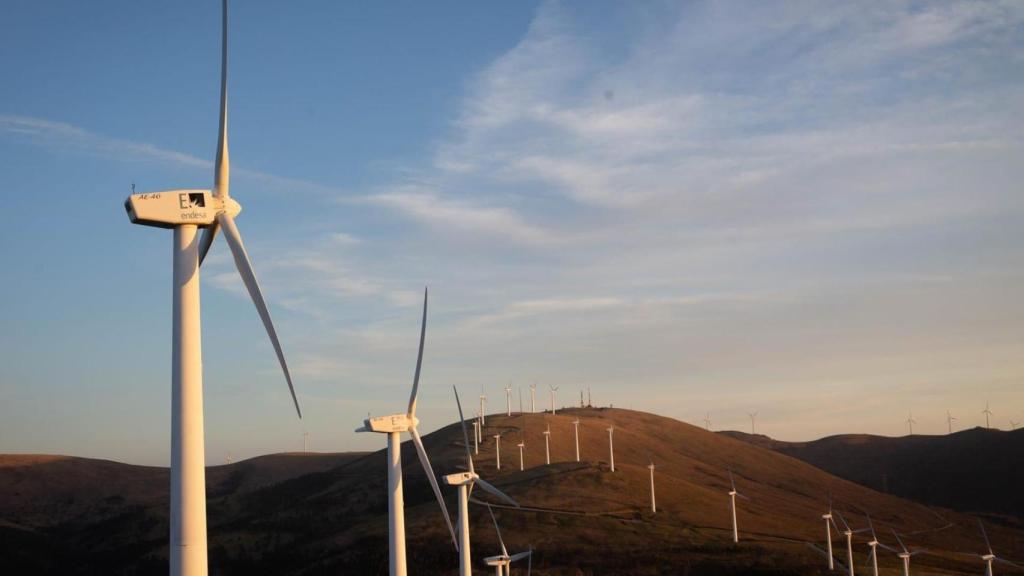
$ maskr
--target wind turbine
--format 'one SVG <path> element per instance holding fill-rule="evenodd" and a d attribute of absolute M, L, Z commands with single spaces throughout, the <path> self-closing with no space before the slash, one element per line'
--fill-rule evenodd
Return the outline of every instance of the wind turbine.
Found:
<path fill-rule="evenodd" d="M 578 418 L 571 423 L 575 426 L 574 427 L 575 450 L 576 460 L 578 462 L 580 461 L 579 438 L 579 426 L 580 422 Z"/>
<path fill-rule="evenodd" d="M 1024 570 L 1024 567 L 1017 564 L 1001 558 L 998 558 L 994 553 L 987 535 L 987 533 L 980 518 L 979 517 L 978 523 L 986 544 L 988 554 L 981 555 L 981 559 L 986 563 L 986 569 L 985 576 L 993 576 L 992 566 L 994 562 L 999 562 L 1018 569 Z"/>
<path fill-rule="evenodd" d="M 834 560 L 832 544 L 831 529 L 834 526 L 838 534 L 840 531 L 834 521 L 832 507 L 832 499 L 830 494 L 828 512 L 822 515 L 822 519 L 825 519 L 826 534 L 828 565 L 829 570 L 834 570 Z"/>
<path fill-rule="evenodd" d="M 549 385 L 550 391 L 551 411 L 552 415 L 556 415 L 555 402 L 555 393 L 560 387 L 553 387 Z"/>
<path fill-rule="evenodd" d="M 984 410 L 981 412 L 985 415 L 986 421 L 986 428 L 990 428 L 990 424 L 989 419 L 993 414 L 990 410 L 989 408 L 989 404 L 990 403 L 986 402 L 986 406 Z"/>
<path fill-rule="evenodd" d="M 610 461 L 610 465 L 611 473 L 615 471 L 614 453 L 613 440 L 614 427 L 613 425 L 607 428 L 609 435 L 609 441 Z"/>
<path fill-rule="evenodd" d="M 486 396 L 484 395 L 482 389 L 480 397 L 480 406 L 479 410 L 481 431 L 485 425 L 485 410 Z"/>
<path fill-rule="evenodd" d="M 734 481 L 733 475 L 730 469 L 729 474 L 731 489 L 729 493 L 730 498 L 732 523 L 733 539 L 734 543 L 738 543 L 738 531 L 736 507 L 736 497 L 738 496 L 749 501 L 749 498 L 737 491 Z"/>
<path fill-rule="evenodd" d="M 913 436 L 913 425 L 917 422 L 913 419 L 912 415 L 912 411 L 908 411 L 908 417 L 906 421 L 904 422 L 908 425 L 909 431 L 909 435 Z"/>
<path fill-rule="evenodd" d="M 520 442 L 516 445 L 519 449 L 519 453 L 520 469 L 522 472 L 524 469 L 524 458 L 525 438 L 522 439 L 524 440 Z"/>
<path fill-rule="evenodd" d="M 204 575 L 208 572 L 201 332 L 200 285 L 199 267 L 210 248 L 218 230 L 222 229 L 239 273 L 264 325 L 284 374 L 299 418 L 301 413 L 285 358 L 267 307 L 235 221 L 242 208 L 229 194 L 230 174 L 227 125 L 227 5 L 225 0 L 222 5 L 221 77 L 219 130 L 213 190 L 170 190 L 130 195 L 123 204 L 130 220 L 134 224 L 173 229 L 172 355 L 171 378 L 172 393 L 171 430 L 169 563 L 171 575 Z M 204 228 L 202 238 L 198 237 L 198 228 Z"/>
<path fill-rule="evenodd" d="M 870 517 L 870 515 L 866 515 L 872 539 L 867 543 L 871 550 L 869 557 L 869 561 L 871 564 L 873 569 L 872 576 L 878 576 L 878 571 L 877 548 L 880 544 L 875 533 Z"/>
<path fill-rule="evenodd" d="M 417 405 L 418 388 L 423 356 L 427 311 L 427 291 L 425 288 L 423 313 L 418 353 L 411 394 L 406 413 L 367 418 L 362 426 L 354 431 L 359 432 L 371 432 L 387 434 L 389 534 L 389 563 L 391 576 L 405 576 L 406 570 L 404 504 L 401 453 L 401 432 L 408 432 L 412 439 L 420 461 L 437 499 L 451 534 L 453 544 L 458 548 L 458 543 L 442 496 L 417 428 L 419 421 L 415 414 Z"/>
<path fill-rule="evenodd" d="M 550 448 L 549 444 L 550 436 L 550 425 L 548 424 L 546 430 L 541 433 L 544 435 L 545 441 L 545 449 L 546 465 L 550 465 Z"/>
<path fill-rule="evenodd" d="M 756 412 L 750 413 L 748 414 L 750 418 L 751 422 L 751 434 L 754 435 L 756 434 L 756 418 L 758 414 L 757 410 Z"/>
<path fill-rule="evenodd" d="M 459 544 L 458 548 L 460 561 L 459 566 L 459 576 L 472 576 L 468 506 L 470 493 L 477 483 L 486 491 L 519 508 L 518 503 L 495 487 L 481 478 L 475 472 L 469 448 L 468 433 L 457 391 L 453 385 L 457 403 L 466 452 L 467 472 L 450 474 L 443 477 L 445 484 L 458 487 L 458 505 L 459 513 L 458 526 Z"/>
<path fill-rule="evenodd" d="M 710 417 L 710 412 L 707 412 L 704 421 L 706 428 L 707 431 L 710 431 L 711 420 Z"/>
<path fill-rule="evenodd" d="M 520 384 L 519 386 L 517 386 L 518 390 L 519 408 L 519 413 L 522 414 L 523 412 L 522 386 Z"/>
<path fill-rule="evenodd" d="M 853 530 L 849 525 L 841 513 L 837 511 L 836 514 L 844 525 L 844 528 L 842 532 L 846 537 L 847 549 L 847 562 L 848 576 L 855 576 L 852 540 L 853 534 L 866 531 L 866 529 Z"/>
<path fill-rule="evenodd" d="M 495 576 L 510 576 L 510 564 L 524 558 L 532 557 L 532 546 L 526 551 L 510 556 L 504 544 L 498 524 L 494 515 L 493 510 L 491 505 L 487 505 L 488 510 L 492 518 L 501 548 L 501 554 L 484 558 L 484 564 L 495 567 Z"/>
<path fill-rule="evenodd" d="M 958 419 L 956 418 L 951 416 L 950 412 L 947 409 L 947 419 L 948 433 L 952 435 L 952 422 Z"/>
<path fill-rule="evenodd" d="M 308 449 L 308 438 L 309 434 L 308 431 L 303 431 L 303 453 L 307 453 Z"/>
<path fill-rule="evenodd" d="M 654 474 L 655 466 L 652 460 L 648 466 L 648 468 L 650 471 L 650 483 L 651 505 L 651 509 L 652 513 L 656 513 L 655 487 L 654 486 Z"/>
<path fill-rule="evenodd" d="M 480 432 L 478 419 L 473 421 L 474 433 L 474 454 L 479 455 L 479 448 Z"/>
<path fill-rule="evenodd" d="M 897 550 L 883 544 L 880 545 L 886 549 L 896 553 L 902 562 L 902 576 L 910 576 L 910 559 L 912 556 L 925 551 L 924 549 L 916 549 L 913 551 L 908 550 L 895 530 L 891 529 L 893 535 L 896 539 L 901 549 Z"/>
<path fill-rule="evenodd" d="M 501 435 L 500 433 L 493 436 L 495 440 L 496 452 L 496 469 L 499 470 L 501 469 L 500 456 L 500 443 Z"/>
<path fill-rule="evenodd" d="M 506 393 L 507 409 L 507 416 L 510 417 L 511 415 L 511 394 L 512 388 L 510 382 L 505 389 Z"/>
<path fill-rule="evenodd" d="M 535 403 L 536 381 L 530 385 L 531 413 L 536 413 L 535 407 Z"/>
<path fill-rule="evenodd" d="M 591 388 L 589 385 L 587 388 L 587 404 L 588 408 L 593 406 L 592 402 L 591 393 Z"/>

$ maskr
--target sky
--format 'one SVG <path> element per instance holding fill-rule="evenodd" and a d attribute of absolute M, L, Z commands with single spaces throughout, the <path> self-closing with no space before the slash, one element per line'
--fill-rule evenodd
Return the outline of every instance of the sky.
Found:
<path fill-rule="evenodd" d="M 995 428 L 1024 420 L 1024 88 L 1024 4 L 1017 2 L 536 2 L 346 3 L 312 0 L 299 3 L 238 1 L 231 5 L 229 90 L 232 194 L 244 207 L 237 220 L 282 339 L 305 418 L 297 419 L 272 349 L 221 239 L 202 269 L 202 306 L 207 463 L 301 448 L 304 430 L 315 451 L 381 449 L 383 438 L 353 432 L 366 416 L 404 412 L 415 364 L 422 289 L 431 288 L 419 413 L 423 433 L 457 420 L 451 386 L 471 405 L 484 390 L 490 412 L 505 410 L 504 386 L 512 385 L 514 410 L 536 382 L 538 405 L 547 406 L 552 385 L 559 405 L 578 403 L 580 389 L 590 388 L 594 403 L 649 411 L 712 428 L 749 430 L 749 413 L 757 412 L 757 432 L 792 441 L 855 432 L 902 436 L 911 410 L 917 433 L 943 433 L 949 409 L 958 428 L 981 425 L 989 401 Z M 155 3 L 14 0 L 0 23 L 0 188 L 8 217 L 0 232 L 0 453 L 58 453 L 166 466 L 170 440 L 171 232 L 129 224 L 121 203 L 130 192 L 212 187 L 219 79 L 219 2 Z"/>

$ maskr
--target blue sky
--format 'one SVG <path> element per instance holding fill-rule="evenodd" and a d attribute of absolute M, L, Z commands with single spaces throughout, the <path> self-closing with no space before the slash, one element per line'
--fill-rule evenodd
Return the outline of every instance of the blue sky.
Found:
<path fill-rule="evenodd" d="M 1018 2 L 654 3 L 533 2 L 359 5 L 311 0 L 300 4 L 236 1 L 231 9 L 230 78 L 232 193 L 244 207 L 239 223 L 279 329 L 306 418 L 297 421 L 266 336 L 220 241 L 204 269 L 202 301 L 208 462 L 300 448 L 304 429 L 318 451 L 379 448 L 381 439 L 352 433 L 364 416 L 402 410 L 414 367 L 420 290 L 429 283 L 431 302 L 420 414 L 427 431 L 455 419 L 451 384 L 474 396 L 482 385 L 498 410 L 507 385 L 560 385 L 560 401 L 569 402 L 590 385 L 595 401 L 653 411 L 696 423 L 710 410 L 714 428 L 746 428 L 746 412 L 759 411 L 759 431 L 791 440 L 844 432 L 901 433 L 912 408 L 919 432 L 942 432 L 947 408 L 962 426 L 978 425 L 987 399 L 1001 428 L 1024 419 L 1024 310 L 1017 301 L 1024 290 L 1024 97 L 1024 8 Z M 165 464 L 169 447 L 170 232 L 129 225 L 121 204 L 133 181 L 139 191 L 211 186 L 218 94 L 219 5 L 191 0 L 166 6 L 123 2 L 14 2 L 0 22 L 0 179 L 6 209 L 0 310 L 0 452 L 64 453 Z"/>

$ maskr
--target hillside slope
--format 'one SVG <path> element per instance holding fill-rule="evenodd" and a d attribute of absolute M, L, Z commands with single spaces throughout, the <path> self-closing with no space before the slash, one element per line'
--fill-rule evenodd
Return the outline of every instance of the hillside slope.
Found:
<path fill-rule="evenodd" d="M 1008 514 L 1024 519 L 1024 436 L 1024 429 L 1011 432 L 979 428 L 939 436 L 919 435 L 899 437 L 887 437 L 868 435 L 837 435 L 810 442 L 786 442 L 732 431 L 720 433 L 800 459 L 835 475 L 878 490 L 929 504 L 975 513 Z"/>
<path fill-rule="evenodd" d="M 934 553 L 915 557 L 915 574 L 974 574 L 982 564 L 976 555 L 983 547 L 973 518 L 945 510 L 932 509 L 840 479 L 797 459 L 664 417 L 619 409 L 579 409 L 550 414 L 488 415 L 484 444 L 476 460 L 478 472 L 520 501 L 525 509 L 496 508 L 509 549 L 535 548 L 534 574 L 824 574 L 824 528 L 820 516 L 827 508 L 827 492 L 856 526 L 865 524 L 862 509 L 871 513 L 883 542 L 894 544 L 889 527 L 907 534 L 908 545 L 928 547 Z M 385 454 L 381 451 L 260 488 L 217 496 L 209 504 L 210 565 L 212 574 L 387 574 Z M 59 534 L 63 546 L 25 572 L 73 574 L 165 574 L 166 503 L 155 501 L 136 513 L 110 518 L 102 524 L 27 528 L 19 534 L 20 550 L 51 544 Z M 402 444 L 410 573 L 455 575 L 458 559 L 411 445 Z M 459 425 L 452 424 L 423 437 L 438 475 L 461 470 L 465 458 Z M 497 552 L 497 543 L 485 506 L 471 505 L 473 557 L 477 558 Z M 996 553 L 1011 558 L 1024 558 L 1024 532 L 1015 526 L 989 524 Z M 751 499 L 739 502 L 740 545 L 730 542 L 728 502 L 728 469 L 733 471 L 739 490 Z M 648 461 L 656 463 L 657 515 L 649 512 Z M 616 472 L 609 470 L 607 426 L 615 425 Z M 897 559 L 887 551 L 879 557 L 884 574 L 898 574 Z M 550 424 L 553 465 L 544 465 L 543 429 Z M 575 462 L 572 420 L 579 417 L 582 463 Z M 502 433 L 502 471 L 496 471 L 493 434 Z M 866 560 L 865 538 L 856 536 L 858 569 Z M 517 443 L 525 439 L 526 471 L 519 471 Z M 449 510 L 455 513 L 454 491 L 444 486 Z M 24 553 L 16 559 L 26 568 Z"/>

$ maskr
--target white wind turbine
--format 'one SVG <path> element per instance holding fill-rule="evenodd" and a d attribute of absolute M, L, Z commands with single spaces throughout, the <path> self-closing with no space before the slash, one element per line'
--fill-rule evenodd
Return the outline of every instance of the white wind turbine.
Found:
<path fill-rule="evenodd" d="M 481 431 L 485 425 L 485 409 L 486 397 L 481 390 L 480 401 L 480 406 L 479 410 Z"/>
<path fill-rule="evenodd" d="M 523 412 L 522 386 L 520 385 L 516 388 L 518 388 L 518 396 L 519 401 L 518 405 L 519 409 L 519 413 L 522 414 Z"/>
<path fill-rule="evenodd" d="M 909 435 L 913 436 L 913 426 L 916 422 L 912 416 L 912 411 L 908 411 L 908 417 L 905 422 L 908 426 L 909 431 Z"/>
<path fill-rule="evenodd" d="M 981 559 L 985 562 L 986 566 L 985 576 L 993 576 L 993 562 L 999 562 L 1024 571 L 1024 566 L 1020 565 L 998 557 L 994 554 L 992 547 L 981 519 L 979 517 L 978 521 L 979 527 L 985 541 L 987 550 L 987 554 L 981 555 Z"/>
<path fill-rule="evenodd" d="M 651 505 L 651 509 L 652 513 L 656 513 L 655 487 L 654 484 L 654 474 L 655 466 L 652 460 L 648 466 L 650 473 L 650 487 Z"/>
<path fill-rule="evenodd" d="M 169 563 L 171 575 L 204 575 L 208 572 L 201 332 L 200 289 L 199 268 L 219 229 L 223 228 L 235 265 L 264 325 L 284 374 L 299 417 L 301 413 L 285 358 L 261 290 L 234 219 L 242 208 L 229 194 L 230 168 L 229 164 L 227 122 L 227 3 L 222 3 L 221 77 L 219 132 L 215 164 L 214 185 L 212 190 L 171 190 L 130 195 L 123 204 L 130 220 L 134 224 L 173 229 L 172 302 L 171 430 Z M 196 237 L 200 228 L 204 228 L 202 238 Z"/>
<path fill-rule="evenodd" d="M 844 528 L 842 532 L 846 538 L 847 548 L 847 562 L 848 576 L 855 576 L 852 540 L 853 534 L 863 532 L 867 530 L 866 528 L 855 530 L 852 529 L 846 521 L 842 514 L 837 511 L 836 514 L 844 525 Z"/>
<path fill-rule="evenodd" d="M 870 548 L 870 553 L 868 561 L 871 563 L 873 571 L 871 576 L 878 576 L 878 569 L 877 548 L 880 543 L 878 540 L 873 527 L 873 523 L 871 522 L 870 515 L 866 515 L 872 539 L 867 543 Z"/>
<path fill-rule="evenodd" d="M 525 440 L 525 436 L 519 444 L 518 442 L 517 446 L 519 449 L 519 453 L 520 471 L 524 471 L 524 458 Z"/>
<path fill-rule="evenodd" d="M 406 413 L 367 418 L 362 426 L 354 431 L 359 432 L 371 432 L 387 434 L 389 535 L 389 563 L 391 576 L 404 576 L 406 572 L 404 506 L 401 454 L 401 433 L 406 431 L 410 434 L 421 464 L 439 503 L 444 517 L 450 531 L 453 543 L 457 548 L 458 544 L 445 504 L 417 428 L 419 421 L 415 414 L 417 405 L 418 387 L 424 348 L 427 311 L 427 292 L 425 288 L 423 314 L 418 353 L 412 388 Z"/>
<path fill-rule="evenodd" d="M 535 402 L 536 382 L 530 385 L 530 394 L 531 410 L 531 414 L 536 412 L 535 406 Z"/>
<path fill-rule="evenodd" d="M 610 461 L 610 465 L 611 473 L 615 471 L 614 451 L 613 440 L 614 427 L 613 425 L 607 428 L 609 435 L 609 443 Z"/>
<path fill-rule="evenodd" d="M 707 412 L 704 421 L 706 428 L 707 431 L 710 431 L 711 420 L 710 417 L 710 412 Z"/>
<path fill-rule="evenodd" d="M 986 406 L 984 410 L 981 412 L 985 415 L 986 423 L 986 428 L 990 428 L 990 423 L 989 418 L 994 414 L 990 411 L 988 402 L 986 402 Z"/>
<path fill-rule="evenodd" d="M 500 454 L 500 443 L 501 435 L 500 433 L 493 436 L 495 440 L 496 454 L 496 469 L 499 470 L 501 469 Z"/>
<path fill-rule="evenodd" d="M 902 576 L 910 576 L 910 558 L 915 555 L 926 551 L 923 549 L 916 549 L 912 551 L 908 550 L 895 530 L 891 529 L 893 535 L 896 539 L 900 547 L 899 550 L 890 547 L 883 544 L 881 544 L 882 547 L 892 552 L 896 553 L 902 562 Z"/>
<path fill-rule="evenodd" d="M 730 469 L 729 474 L 731 489 L 728 493 L 730 497 L 730 506 L 732 521 L 732 525 L 733 539 L 734 543 L 738 543 L 738 530 L 736 506 L 736 497 L 738 496 L 749 501 L 749 498 L 737 491 L 734 481 L 733 475 Z"/>
<path fill-rule="evenodd" d="M 572 423 L 574 425 L 574 429 L 575 451 L 576 461 L 579 462 L 580 461 L 579 438 L 579 427 L 580 421 L 577 417 Z"/>
<path fill-rule="evenodd" d="M 505 389 L 506 393 L 507 409 L 507 416 L 511 417 L 511 396 L 512 388 L 510 382 Z"/>
<path fill-rule="evenodd" d="M 450 474 L 443 477 L 445 483 L 458 488 L 458 502 L 459 516 L 458 520 L 459 554 L 459 576 L 472 576 L 472 570 L 470 550 L 470 536 L 468 507 L 469 495 L 477 483 L 486 491 L 518 507 L 518 503 L 495 487 L 481 478 L 475 473 L 472 456 L 469 449 L 468 433 L 457 391 L 453 386 L 455 393 L 466 453 L 467 471 L 459 473 Z"/>
<path fill-rule="evenodd" d="M 585 407 L 584 401 L 583 390 L 581 387 L 580 392 L 580 407 L 581 409 Z"/>
<path fill-rule="evenodd" d="M 552 415 L 556 415 L 555 402 L 555 394 L 559 387 L 554 387 L 549 384 L 550 393 L 551 411 Z"/>
<path fill-rule="evenodd" d="M 948 433 L 952 435 L 952 422 L 958 419 L 956 418 L 951 416 L 950 412 L 947 409 L 947 419 Z"/>
<path fill-rule="evenodd" d="M 487 507 L 492 518 L 501 548 L 501 554 L 484 558 L 484 563 L 488 566 L 494 566 L 496 576 L 510 576 L 510 567 L 513 562 L 526 558 L 530 558 L 531 568 L 532 572 L 532 546 L 526 551 L 511 555 L 509 555 L 502 538 L 499 526 L 493 513 L 493 508 L 489 504 Z"/>
<path fill-rule="evenodd" d="M 751 413 L 748 414 L 750 418 L 751 422 L 751 434 L 754 435 L 756 434 L 756 418 L 758 414 L 756 410 L 755 412 Z"/>
<path fill-rule="evenodd" d="M 474 454 L 479 455 L 479 448 L 480 438 L 481 434 L 479 426 L 479 420 L 473 421 L 474 433 Z"/>
<path fill-rule="evenodd" d="M 550 426 L 548 423 L 546 430 L 541 433 L 544 435 L 545 443 L 545 451 L 546 465 L 550 465 L 550 447 L 549 443 L 550 439 Z"/>
<path fill-rule="evenodd" d="M 834 526 L 838 534 L 840 531 L 833 518 L 832 503 L 832 499 L 830 494 L 828 512 L 822 515 L 822 519 L 825 520 L 827 548 L 828 566 L 829 570 L 834 570 L 834 557 L 833 553 L 831 531 Z"/>

